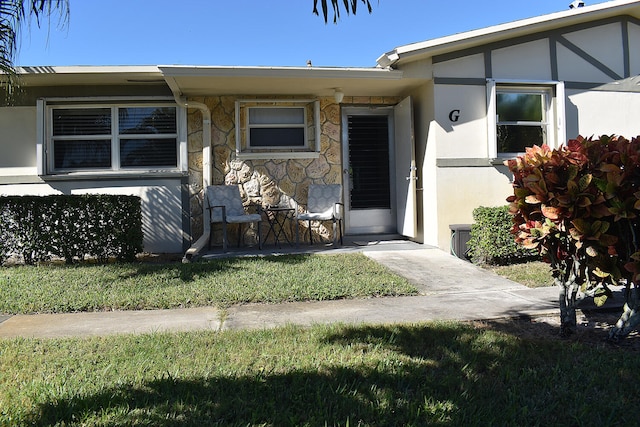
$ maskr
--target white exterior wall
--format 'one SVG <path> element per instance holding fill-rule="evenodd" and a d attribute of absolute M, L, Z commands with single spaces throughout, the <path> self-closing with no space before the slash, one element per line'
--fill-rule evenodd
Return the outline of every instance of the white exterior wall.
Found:
<path fill-rule="evenodd" d="M 630 139 L 640 135 L 640 93 L 595 91 L 572 91 L 567 93 L 567 121 L 569 125 L 567 129 L 567 138 L 575 138 L 578 134 L 587 137 L 605 135 L 620 135 Z"/>
<path fill-rule="evenodd" d="M 112 194 L 133 195 L 141 197 L 142 201 L 144 244 L 145 251 L 157 253 L 181 253 L 183 249 L 181 178 L 159 178 L 109 179 L 108 175 L 101 175 L 94 180 L 89 180 L 85 177 L 81 179 L 40 178 L 36 175 L 36 107 L 12 107 L 0 109 L 0 185 L 0 195 L 40 195 L 63 194 Z"/>
<path fill-rule="evenodd" d="M 436 135 L 438 143 L 436 153 L 438 159 L 447 158 L 488 158 L 486 109 L 486 86 L 458 85 L 436 85 L 434 93 L 436 102 L 435 117 L 437 131 Z"/>
<path fill-rule="evenodd" d="M 489 159 L 486 80 L 491 79 L 527 83 L 559 81 L 565 84 L 564 113 L 559 116 L 559 124 L 565 128 L 567 138 L 606 134 L 618 134 L 629 138 L 640 135 L 640 89 L 611 89 L 602 85 L 618 84 L 610 72 L 625 76 L 625 55 L 628 60 L 630 77 L 640 74 L 640 27 L 634 22 L 627 22 L 629 49 L 625 54 L 621 21 L 572 31 L 559 32 L 548 37 L 524 39 L 511 45 L 507 41 L 462 53 L 460 57 L 448 53 L 447 60 L 429 59 L 424 66 L 433 68 L 433 117 L 420 117 L 415 120 L 427 120 L 426 147 L 422 161 L 424 241 L 449 251 L 451 233 L 449 224 L 473 223 L 472 210 L 479 206 L 498 206 L 506 204 L 506 199 L 512 192 L 511 175 L 501 161 Z M 459 111 L 458 121 L 452 121 L 449 114 L 453 111 Z M 585 86 L 594 85 L 594 89 L 576 89 Z M 578 47 L 576 53 L 565 45 Z M 554 99 L 554 110 L 559 105 Z M 612 71 L 602 71 L 603 66 Z"/>
<path fill-rule="evenodd" d="M 551 69 L 550 60 L 549 43 L 547 39 L 543 39 L 494 50 L 491 55 L 493 78 L 500 79 L 529 80 L 551 80 Z"/>
<path fill-rule="evenodd" d="M 36 175 L 37 171 L 35 142 L 36 138 L 36 107 L 15 107 L 13 108 L 0 108 L 0 183 L 2 176 L 25 175 Z"/>
<path fill-rule="evenodd" d="M 441 167 L 437 168 L 438 192 L 438 213 L 440 220 L 438 224 L 438 236 L 437 245 L 447 251 L 450 247 L 451 231 L 449 225 L 454 224 L 473 224 L 472 210 L 480 206 L 492 207 L 507 205 L 506 198 L 512 193 L 511 178 L 506 167 L 502 166 L 494 167 Z"/>
<path fill-rule="evenodd" d="M 564 34 L 565 38 L 621 76 L 624 76 L 623 46 L 621 40 L 623 32 L 619 23 L 610 24 Z M 558 63 L 559 79 L 566 80 L 596 82 L 607 82 L 612 79 L 595 68 L 586 61 L 564 47 L 558 50 Z"/>

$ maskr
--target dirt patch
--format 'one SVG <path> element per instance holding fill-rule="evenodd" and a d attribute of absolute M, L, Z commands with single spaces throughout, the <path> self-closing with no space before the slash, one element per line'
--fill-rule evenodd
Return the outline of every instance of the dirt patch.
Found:
<path fill-rule="evenodd" d="M 503 319 L 473 322 L 474 326 L 481 328 L 490 328 L 532 340 L 555 340 L 569 342 L 577 342 L 604 348 L 634 351 L 640 351 L 640 334 L 637 330 L 631 333 L 624 339 L 617 343 L 607 341 L 609 330 L 614 326 L 620 315 L 620 311 L 592 310 L 578 311 L 577 318 L 578 324 L 575 333 L 567 337 L 560 336 L 560 314 L 536 316 L 527 318 Z"/>

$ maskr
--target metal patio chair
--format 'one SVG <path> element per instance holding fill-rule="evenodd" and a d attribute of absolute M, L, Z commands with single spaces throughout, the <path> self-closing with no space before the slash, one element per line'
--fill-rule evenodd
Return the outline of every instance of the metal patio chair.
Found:
<path fill-rule="evenodd" d="M 223 251 L 227 251 L 228 244 L 227 225 L 233 223 L 238 224 L 238 247 L 240 246 L 242 231 L 242 224 L 247 223 L 256 223 L 258 230 L 258 244 L 260 249 L 262 249 L 261 231 L 261 225 L 262 217 L 258 208 L 258 212 L 253 214 L 245 212 L 238 185 L 213 185 L 206 188 L 206 193 L 209 211 L 210 223 L 222 223 L 223 233 Z M 209 249 L 213 238 L 213 227 L 211 227 L 209 241 Z"/>
<path fill-rule="evenodd" d="M 332 221 L 333 225 L 333 245 L 336 245 L 338 234 L 340 239 L 340 244 L 343 245 L 343 223 L 342 225 L 344 204 L 342 202 L 342 186 L 338 184 L 315 185 L 313 184 L 309 186 L 307 206 L 306 212 L 298 214 L 296 220 L 296 244 L 299 245 L 299 221 L 308 221 L 310 244 L 313 244 L 313 240 L 311 226 L 311 221 Z"/>

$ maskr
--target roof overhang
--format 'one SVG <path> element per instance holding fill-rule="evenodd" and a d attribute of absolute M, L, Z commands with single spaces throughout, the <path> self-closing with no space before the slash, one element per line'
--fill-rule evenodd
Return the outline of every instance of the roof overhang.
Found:
<path fill-rule="evenodd" d="M 577 25 L 618 16 L 625 15 L 640 19 L 640 0 L 617 0 L 590 6 L 581 7 L 559 12 L 484 28 L 426 41 L 400 46 L 380 56 L 377 61 L 378 66 L 385 68 L 392 67 L 402 62 L 410 62 L 460 50 L 472 48 L 486 44 L 545 31 L 552 31 L 566 26 Z"/>
<path fill-rule="evenodd" d="M 188 97 L 208 95 L 253 95 L 257 96 L 276 95 L 298 95 L 331 96 L 336 88 L 340 88 L 348 96 L 398 96 L 403 94 L 413 86 L 420 84 L 420 79 L 405 79 L 402 71 L 376 68 L 283 67 L 224 67 L 160 66 L 159 68 L 173 92 Z"/>
<path fill-rule="evenodd" d="M 165 81 L 157 66 L 31 66 L 29 67 L 18 67 L 17 72 L 21 85 L 29 87 L 48 86 L 121 85 L 142 84 L 164 85 Z"/>
<path fill-rule="evenodd" d="M 233 95 L 240 96 L 295 95 L 318 96 L 332 96 L 337 87 L 348 96 L 402 96 L 415 87 L 423 83 L 427 78 L 406 78 L 403 71 L 377 68 L 277 67 L 167 66 L 59 66 L 19 67 L 17 71 L 21 85 L 25 87 L 68 86 L 96 86 L 159 85 L 170 88 L 176 96 L 187 97 Z"/>

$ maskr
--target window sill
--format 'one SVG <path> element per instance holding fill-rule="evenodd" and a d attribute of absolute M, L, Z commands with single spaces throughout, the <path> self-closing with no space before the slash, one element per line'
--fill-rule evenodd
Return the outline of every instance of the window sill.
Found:
<path fill-rule="evenodd" d="M 314 152 L 309 151 L 307 152 L 261 152 L 257 153 L 249 152 L 244 152 L 236 153 L 236 158 L 243 160 L 260 160 L 283 159 L 315 159 L 319 158 L 319 152 Z"/>
<path fill-rule="evenodd" d="M 518 156 L 516 155 L 512 155 L 514 156 L 500 156 L 496 158 L 490 159 L 492 165 L 496 166 L 503 166 L 505 162 L 509 160 L 514 159 Z"/>
<path fill-rule="evenodd" d="M 82 172 L 76 172 L 54 173 L 40 176 L 41 179 L 45 181 L 61 181 L 84 180 L 113 180 L 136 179 L 150 179 L 173 178 L 179 178 L 188 176 L 188 172 L 178 171 L 119 171 L 115 172 L 111 171 L 102 171 L 90 172 L 84 171 Z"/>

